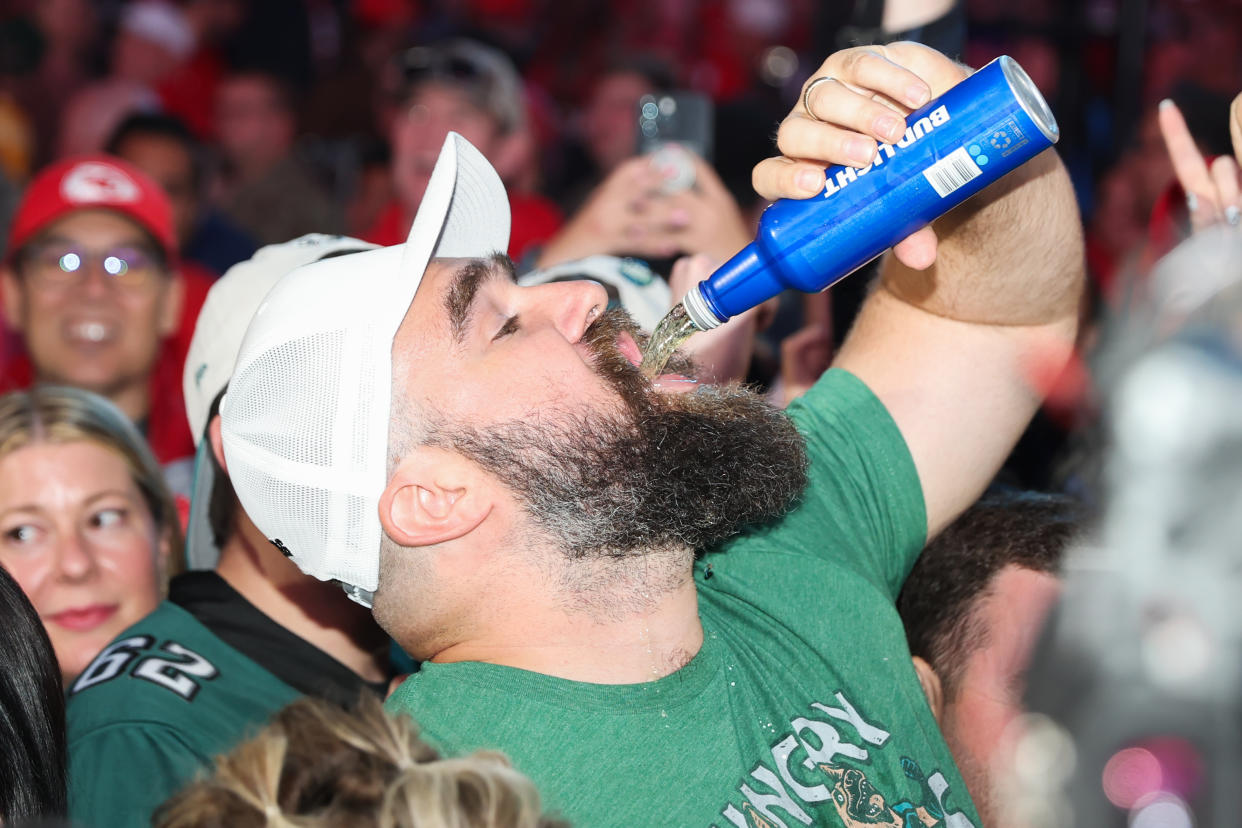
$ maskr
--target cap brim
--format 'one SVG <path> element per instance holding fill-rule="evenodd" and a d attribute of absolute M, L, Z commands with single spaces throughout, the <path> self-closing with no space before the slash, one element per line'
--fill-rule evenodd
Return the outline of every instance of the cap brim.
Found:
<path fill-rule="evenodd" d="M 431 258 L 480 257 L 508 250 L 511 218 L 507 194 L 498 175 L 483 155 L 459 134 L 449 132 L 407 238 L 402 268 L 403 272 L 415 280 L 411 299 Z"/>

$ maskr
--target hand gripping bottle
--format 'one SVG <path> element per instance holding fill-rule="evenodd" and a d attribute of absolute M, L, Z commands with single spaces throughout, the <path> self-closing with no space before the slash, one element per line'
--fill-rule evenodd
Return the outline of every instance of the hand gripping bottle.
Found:
<path fill-rule="evenodd" d="M 907 117 L 904 137 L 894 144 L 880 144 L 873 162 L 862 169 L 838 166 L 827 169 L 823 192 L 806 200 L 780 199 L 763 212 L 757 238 L 687 294 L 683 309 L 697 330 L 708 330 L 790 288 L 808 292 L 822 291 L 906 237 L 1052 145 L 1060 135 L 1053 114 L 1033 82 L 1014 60 L 1002 55 Z"/>

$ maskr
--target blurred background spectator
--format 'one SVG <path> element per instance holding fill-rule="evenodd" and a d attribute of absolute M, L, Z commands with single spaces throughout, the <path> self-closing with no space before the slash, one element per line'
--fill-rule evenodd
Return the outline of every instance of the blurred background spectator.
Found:
<path fill-rule="evenodd" d="M 202 146 L 182 121 L 172 115 L 136 113 L 130 115 L 117 127 L 106 145 L 107 152 L 128 161 L 160 184 L 172 205 L 173 217 L 183 268 L 192 263 L 205 267 L 210 278 L 217 278 L 235 264 L 249 258 L 257 250 L 255 241 L 208 201 L 206 191 L 207 163 Z"/>
<path fill-rule="evenodd" d="M 294 144 L 298 133 L 297 108 L 293 87 L 281 77 L 265 70 L 249 69 L 231 73 L 220 80 L 215 99 L 215 128 L 221 163 L 215 186 L 215 197 L 232 220 L 252 233 L 261 244 L 280 243 L 310 232 L 340 233 L 343 219 L 328 191 L 316 179 L 316 172 L 297 155 Z"/>

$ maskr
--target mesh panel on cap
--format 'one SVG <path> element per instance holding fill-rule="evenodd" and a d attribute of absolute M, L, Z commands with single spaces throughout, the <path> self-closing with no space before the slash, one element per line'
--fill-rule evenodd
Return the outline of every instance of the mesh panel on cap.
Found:
<path fill-rule="evenodd" d="M 339 362 L 346 331 L 332 331 L 292 340 L 264 352 L 250 365 L 244 377 L 235 378 L 235 383 L 262 377 L 268 394 L 280 395 L 284 400 L 279 407 L 273 407 L 256 394 L 238 394 L 239 405 L 232 411 L 239 426 L 234 430 L 252 445 L 280 457 L 295 458 L 300 462 L 325 468 L 332 465 L 333 446 L 327 441 L 306 442 L 307 435 L 330 435 L 337 412 L 334 402 L 340 395 L 340 377 L 334 366 Z M 270 421 L 277 412 L 280 416 L 280 422 Z M 303 381 L 310 378 L 317 380 L 313 385 Z"/>
<path fill-rule="evenodd" d="M 386 389 L 377 389 L 374 352 L 379 345 L 372 325 L 313 333 L 260 350 L 247 364 L 239 365 L 231 387 L 229 469 L 247 512 L 267 537 L 280 539 L 304 571 L 319 578 L 333 578 L 374 590 L 377 573 L 379 537 L 376 503 L 383 486 L 383 454 L 386 431 L 373 429 L 377 405 L 387 403 Z"/>

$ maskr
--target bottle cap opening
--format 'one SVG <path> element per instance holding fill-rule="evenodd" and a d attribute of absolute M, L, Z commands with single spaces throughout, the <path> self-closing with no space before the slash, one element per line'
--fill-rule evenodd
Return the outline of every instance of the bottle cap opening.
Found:
<path fill-rule="evenodd" d="M 688 317 L 698 330 L 707 331 L 719 326 L 724 322 L 710 308 L 701 290 L 702 284 L 695 286 L 687 292 L 683 302 Z"/>

